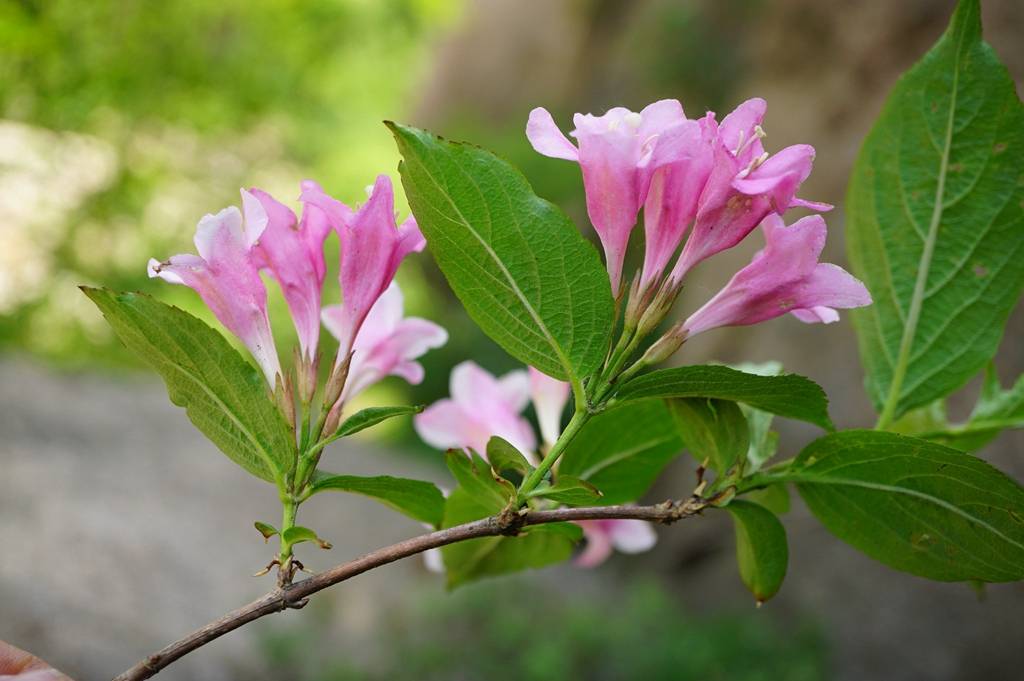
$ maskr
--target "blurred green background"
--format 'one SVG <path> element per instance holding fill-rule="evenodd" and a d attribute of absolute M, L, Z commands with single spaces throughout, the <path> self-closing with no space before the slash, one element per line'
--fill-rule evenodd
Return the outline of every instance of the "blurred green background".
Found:
<path fill-rule="evenodd" d="M 678 97 L 692 117 L 714 109 L 721 116 L 750 95 L 769 99 L 767 149 L 805 141 L 819 150 L 805 198 L 835 203 L 826 259 L 842 263 L 843 190 L 857 148 L 897 75 L 923 54 L 945 26 L 953 0 L 304 0 L 0 0 L 0 388 L 1 437 L 10 488 L 0 487 L 0 533 L 7 545 L 38 546 L 38 564 L 76 563 L 93 585 L 124 568 L 110 556 L 127 556 L 138 581 L 105 587 L 92 602 L 80 594 L 77 580 L 44 570 L 34 584 L 11 553 L 0 558 L 0 633 L 86 678 L 97 676 L 231 607 L 263 587 L 232 579 L 264 558 L 253 537 L 237 538 L 260 510 L 274 507 L 229 465 L 183 434 L 184 417 L 168 406 L 158 385 L 122 347 L 76 287 L 85 284 L 146 291 L 214 322 L 191 290 L 146 279 L 146 260 L 189 251 L 197 219 L 238 201 L 238 187 L 259 186 L 295 207 L 299 181 L 309 176 L 345 202 L 359 203 L 378 172 L 397 180 L 397 154 L 381 120 L 397 119 L 493 149 L 522 168 L 540 194 L 560 204 L 589 235 L 577 166 L 535 155 L 522 134 L 529 109 L 545 105 L 567 131 L 573 114 Z M 678 678 L 727 679 L 944 679 L 1001 678 L 1024 665 L 1019 648 L 1007 635 L 1024 593 L 1007 588 L 984 610 L 972 594 L 890 573 L 831 540 L 798 509 L 789 519 L 794 571 L 778 600 L 755 613 L 734 572 L 730 529 L 713 521 L 662 534 L 658 550 L 641 557 L 620 557 L 585 578 L 571 567 L 472 587 L 449 598 L 423 570 L 351 584 L 299 616 L 256 631 L 258 650 L 212 647 L 167 678 L 434 679 Z M 686 361 L 781 361 L 825 386 L 841 426 L 870 422 L 848 322 L 823 329 L 780 320 L 688 342 Z M 517 366 L 473 326 L 425 253 L 408 259 L 399 276 L 410 313 L 436 320 L 452 332 L 449 345 L 424 357 L 428 378 L 418 387 L 391 378 L 362 397 L 364 403 L 428 403 L 446 395 L 449 368 L 470 357 L 497 373 Z M 323 530 L 339 546 L 367 549 L 416 530 L 370 505 L 355 506 L 362 515 L 320 515 Z M 1016 78 L 1024 75 L 1024 2 L 985 1 L 986 34 Z M 682 296 L 680 307 L 698 307 L 760 246 L 755 239 L 696 272 Z M 220 557 L 198 587 L 183 564 L 181 530 L 153 531 L 174 522 L 200 538 Z M 440 470 L 440 461 L 398 420 L 374 434 L 392 449 L 421 454 L 396 463 Z M 279 294 L 271 287 L 271 319 L 284 349 L 294 333 Z M 692 469 L 680 464 L 654 492 L 664 498 L 692 485 Z M 814 435 L 807 429 L 782 423 L 784 448 Z M 1024 354 L 1015 346 L 1000 359 L 1008 371 L 1024 370 Z M 409 594 L 400 607 L 365 600 L 394 593 Z M 326 302 L 339 298 L 333 272 L 326 286 Z M 214 537 L 213 517 L 236 524 Z M 206 595 L 175 598 L 175 585 Z M 111 628 L 106 639 L 94 624 L 101 615 Z M 1024 329 L 1019 313 L 1010 324 L 1010 337 Z"/>

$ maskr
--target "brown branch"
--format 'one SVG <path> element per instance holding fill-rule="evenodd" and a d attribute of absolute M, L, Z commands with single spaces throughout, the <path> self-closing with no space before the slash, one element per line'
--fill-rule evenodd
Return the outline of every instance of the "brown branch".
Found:
<path fill-rule="evenodd" d="M 175 661 L 227 633 L 264 616 L 291 608 L 296 609 L 303 607 L 311 595 L 370 570 L 431 549 L 480 537 L 517 534 L 522 527 L 556 522 L 601 519 L 638 519 L 667 524 L 697 514 L 709 504 L 707 500 L 695 496 L 681 502 L 667 501 L 653 506 L 632 506 L 624 505 L 510 512 L 422 535 L 379 549 L 288 586 L 278 588 L 247 605 L 228 613 L 157 652 L 116 677 L 113 681 L 137 681 L 150 678 Z"/>

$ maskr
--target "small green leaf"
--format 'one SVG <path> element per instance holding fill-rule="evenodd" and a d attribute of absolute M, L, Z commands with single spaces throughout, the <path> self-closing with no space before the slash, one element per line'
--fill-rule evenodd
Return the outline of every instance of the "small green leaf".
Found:
<path fill-rule="evenodd" d="M 488 509 L 489 514 L 503 510 L 516 496 L 516 489 L 510 482 L 495 475 L 487 462 L 473 451 L 468 456 L 462 450 L 449 450 L 445 456 L 447 466 L 462 489 L 479 504 Z"/>
<path fill-rule="evenodd" d="M 301 526 L 293 526 L 285 530 L 282 534 L 283 539 L 289 547 L 299 543 L 307 542 L 316 543 L 321 549 L 331 549 L 332 545 L 328 542 L 318 537 L 316 533 L 309 528 Z"/>
<path fill-rule="evenodd" d="M 847 198 L 847 247 L 853 270 L 873 294 L 873 306 L 852 311 L 869 392 L 884 428 L 905 412 L 946 396 L 967 382 L 995 353 L 1009 314 L 1019 299 L 1024 281 L 1024 180 L 1024 112 L 1011 77 L 990 46 L 982 40 L 979 0 L 960 0 L 949 27 L 932 49 L 899 79 L 861 149 L 850 180 Z"/>
<path fill-rule="evenodd" d="M 765 487 L 751 491 L 743 495 L 744 499 L 758 504 L 765 507 L 773 513 L 780 516 L 789 512 L 791 505 L 790 495 L 785 483 L 778 483 L 769 485 Z"/>
<path fill-rule="evenodd" d="M 433 255 L 456 295 L 479 327 L 514 357 L 558 379 L 578 380 L 595 370 L 604 358 L 613 323 L 613 302 L 608 277 L 596 251 L 558 207 L 536 196 L 523 175 L 509 164 L 477 146 L 450 142 L 422 130 L 388 122 L 403 159 L 400 170 L 409 203 Z"/>
<path fill-rule="evenodd" d="M 714 399 L 696 398 L 680 398 L 666 401 L 684 445 L 700 463 L 710 459 L 710 467 L 723 476 L 747 453 L 749 445 L 749 433 L 747 421 L 735 402 Z"/>
<path fill-rule="evenodd" d="M 487 444 L 487 458 L 494 470 L 500 474 L 506 471 L 512 471 L 525 476 L 534 468 L 520 451 L 516 449 L 512 444 L 500 437 L 492 436 Z"/>
<path fill-rule="evenodd" d="M 590 482 L 604 493 L 598 504 L 615 504 L 636 501 L 647 491 L 667 464 L 682 453 L 683 446 L 667 408 L 661 400 L 646 400 L 625 404 L 612 410 L 598 414 L 588 421 L 568 446 L 560 460 L 558 471 L 561 476 L 569 475 Z"/>
<path fill-rule="evenodd" d="M 191 422 L 232 460 L 254 475 L 270 482 L 280 482 L 295 464 L 296 450 L 294 435 L 280 412 L 271 401 L 263 375 L 234 349 L 221 334 L 190 314 L 140 293 L 118 293 L 108 290 L 83 287 L 83 292 L 95 303 L 123 343 L 157 370 L 165 381 L 170 399 L 175 405 L 184 407 Z"/>
<path fill-rule="evenodd" d="M 342 422 L 332 439 L 347 437 L 378 424 L 393 417 L 421 413 L 423 406 L 392 406 L 390 407 L 371 407 L 360 410 Z"/>
<path fill-rule="evenodd" d="M 785 529 L 773 513 L 757 503 L 737 499 L 724 508 L 732 515 L 735 527 L 737 561 L 741 578 L 760 605 L 775 595 L 781 586 L 787 570 L 788 560 L 788 547 Z"/>
<path fill-rule="evenodd" d="M 977 457 L 927 441 L 888 432 L 851 430 L 829 435 L 810 444 L 782 476 L 797 483 L 799 492 L 813 514 L 835 535 L 872 557 L 896 569 L 938 581 L 963 581 L 1006 582 L 1024 579 L 1024 487 Z"/>
<path fill-rule="evenodd" d="M 515 537 L 485 537 L 448 545 L 441 549 L 449 588 L 454 588 L 481 578 L 514 572 L 530 568 L 539 568 L 571 558 L 574 546 L 582 538 L 582 530 L 576 525 L 568 523 L 553 523 L 525 528 L 523 533 Z M 464 487 L 454 489 L 446 501 L 444 524 L 445 528 L 491 516 L 493 512 L 468 494 Z"/>
<path fill-rule="evenodd" d="M 1024 428 L 1024 376 L 1019 377 L 1015 384 L 1008 390 L 1004 390 L 995 371 L 995 367 L 990 363 L 985 372 L 985 380 L 979 400 L 967 421 L 961 424 L 942 424 L 941 428 L 925 429 L 921 437 L 965 451 L 977 451 L 997 437 L 1003 430 Z"/>
<path fill-rule="evenodd" d="M 272 537 L 279 534 L 279 531 L 271 525 L 256 520 L 254 524 L 256 530 L 264 537 L 266 543 Z"/>
<path fill-rule="evenodd" d="M 747 420 L 749 428 L 749 443 L 745 473 L 750 474 L 756 472 L 770 459 L 776 454 L 778 443 L 778 434 L 770 430 L 774 417 L 771 413 L 740 403 L 740 408 Z M 770 361 L 762 363 L 743 363 L 730 367 L 747 373 L 764 376 L 779 376 L 784 368 L 780 362 Z"/>
<path fill-rule="evenodd" d="M 444 511 L 444 497 L 439 489 L 431 482 L 386 476 L 365 477 L 348 475 L 338 475 L 317 471 L 313 477 L 309 494 L 327 491 L 339 491 L 359 494 L 370 497 L 418 521 L 437 527 L 441 524 Z"/>
<path fill-rule="evenodd" d="M 603 495 L 597 487 L 587 482 L 565 474 L 559 474 L 554 485 L 549 485 L 537 488 L 528 496 L 533 497 L 542 497 L 569 506 L 583 506 L 597 504 Z"/>
<path fill-rule="evenodd" d="M 828 401 L 823 390 L 809 379 L 793 374 L 777 376 L 763 376 L 747 373 L 721 365 L 695 365 L 658 370 L 637 377 L 625 383 L 617 393 L 617 399 L 623 402 L 642 399 L 703 397 L 734 401 L 781 416 L 810 422 L 828 430 L 834 429 L 828 414 Z"/>

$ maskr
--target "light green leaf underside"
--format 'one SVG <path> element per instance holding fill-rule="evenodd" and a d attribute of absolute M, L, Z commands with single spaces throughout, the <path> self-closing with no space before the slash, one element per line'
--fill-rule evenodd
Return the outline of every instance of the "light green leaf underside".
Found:
<path fill-rule="evenodd" d="M 823 390 L 809 379 L 793 374 L 774 376 L 764 376 L 746 373 L 722 365 L 695 365 L 658 370 L 630 380 L 617 392 L 617 399 L 622 402 L 649 398 L 703 397 L 735 401 L 778 415 L 810 422 L 827 429 L 833 428 L 828 412 L 828 400 Z"/>
<path fill-rule="evenodd" d="M 190 314 L 139 293 L 118 293 L 103 289 L 83 288 L 84 293 L 97 305 L 123 343 L 157 370 L 165 381 L 170 399 L 175 405 L 184 407 L 191 422 L 232 460 L 257 477 L 272 482 L 288 473 L 295 461 L 295 443 L 287 423 L 271 401 L 262 374 L 236 351 L 221 334 Z"/>
<path fill-rule="evenodd" d="M 558 473 L 586 480 L 600 489 L 603 495 L 595 504 L 614 504 L 636 501 L 647 491 L 667 464 L 682 453 L 683 446 L 667 407 L 660 400 L 637 401 L 594 416 L 570 443 L 559 462 Z"/>
<path fill-rule="evenodd" d="M 778 518 L 767 508 L 751 501 L 735 500 L 724 509 L 734 518 L 737 562 L 741 579 L 760 604 L 775 595 L 782 585 L 788 566 L 788 545 L 785 530 Z"/>
<path fill-rule="evenodd" d="M 312 494 L 327 491 L 339 491 L 360 494 L 374 499 L 416 520 L 438 528 L 442 520 L 445 500 L 439 489 L 431 482 L 387 476 L 375 476 L 367 477 L 347 475 L 338 475 L 319 471 L 315 474 L 312 484 Z"/>
<path fill-rule="evenodd" d="M 909 409 L 932 402 L 960 387 L 995 354 L 1007 317 L 1024 286 L 1024 111 L 1005 67 L 981 37 L 978 0 L 962 0 L 946 33 L 925 57 L 899 80 L 862 148 L 849 184 L 847 240 L 852 269 L 870 289 L 875 304 L 853 312 L 869 391 L 885 425 Z"/>
<path fill-rule="evenodd" d="M 1024 579 L 1024 487 L 977 457 L 927 441 L 886 432 L 852 430 L 827 436 L 806 447 L 784 478 L 796 482 L 798 490 L 814 515 L 834 534 L 870 556 L 897 569 L 939 581 L 966 581 L 1003 582 Z"/>
<path fill-rule="evenodd" d="M 416 128 L 389 123 L 404 160 L 400 168 L 408 199 L 433 256 L 470 316 L 486 333 L 514 357 L 554 377 L 578 379 L 593 371 L 603 359 L 612 325 L 613 304 L 609 281 L 595 249 L 583 238 L 569 219 L 554 205 L 537 197 L 521 173 L 489 152 L 468 144 L 452 143 Z"/>
<path fill-rule="evenodd" d="M 399 416 L 416 414 L 422 411 L 422 406 L 392 406 L 390 407 L 371 407 L 360 410 L 342 422 L 332 439 L 340 438 L 349 436 L 376 425 L 391 418 Z"/>

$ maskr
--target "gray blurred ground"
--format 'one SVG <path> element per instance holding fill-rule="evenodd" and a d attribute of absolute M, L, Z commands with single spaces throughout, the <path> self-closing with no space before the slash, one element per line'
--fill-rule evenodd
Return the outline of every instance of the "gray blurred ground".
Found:
<path fill-rule="evenodd" d="M 107 678 L 188 631 L 264 593 L 271 581 L 249 577 L 272 554 L 250 526 L 257 519 L 275 522 L 277 502 L 269 486 L 244 474 L 202 439 L 179 410 L 168 403 L 161 385 L 147 376 L 125 381 L 89 375 L 65 376 L 17 360 L 0 360 L 0 544 L 0 638 L 27 648 L 81 680 Z M 618 557 L 599 571 L 583 573 L 565 565 L 532 576 L 564 588 L 600 593 L 640 574 L 660 574 L 686 609 L 701 612 L 750 607 L 751 613 L 780 628 L 810 614 L 824 624 L 831 643 L 835 679 L 879 681 L 1009 679 L 1024 666 L 1021 633 L 1024 622 L 1024 585 L 992 586 L 983 602 L 965 585 L 934 584 L 888 570 L 839 543 L 813 522 L 799 505 L 787 518 L 792 552 L 789 576 L 780 596 L 756 614 L 735 574 L 729 526 L 713 515 L 662 530 L 660 547 L 643 557 Z M 424 572 L 418 560 L 409 560 L 358 578 L 317 598 L 335 599 L 325 626 L 333 630 L 342 655 L 357 655 L 362 648 L 375 646 L 374 628 L 411 594 L 442 587 L 439 579 Z M 302 519 L 336 544 L 333 551 L 304 550 L 306 561 L 315 570 L 418 532 L 420 527 L 361 498 L 338 495 L 320 497 L 303 508 Z M 160 679 L 261 678 L 254 640 L 272 626 L 285 627 L 308 612 L 280 614 L 237 631 L 168 668 Z M 431 477 L 437 470 L 418 467 L 412 459 L 360 445 L 329 452 L 332 467 L 358 474 L 381 473 Z M 657 492 L 665 495 L 690 484 L 691 467 L 682 460 Z M 1020 479 L 1024 477 L 1021 458 L 1001 454 L 997 463 Z M 1013 451 L 1020 452 L 1021 435 L 1009 436 Z"/>

